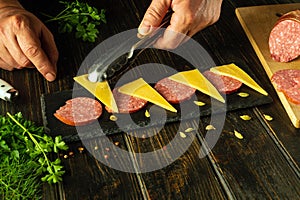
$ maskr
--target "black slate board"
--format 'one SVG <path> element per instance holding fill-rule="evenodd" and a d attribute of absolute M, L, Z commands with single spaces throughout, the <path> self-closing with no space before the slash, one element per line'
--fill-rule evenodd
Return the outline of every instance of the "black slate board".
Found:
<path fill-rule="evenodd" d="M 244 85 L 239 90 L 239 91 L 229 95 L 226 95 L 226 105 L 205 95 L 197 91 L 195 95 L 189 100 L 179 105 L 173 105 L 178 111 L 176 114 L 165 110 L 155 105 L 148 103 L 146 107 L 136 113 L 128 114 L 120 114 L 116 115 L 118 118 L 117 122 L 123 124 L 122 128 L 117 124 L 109 119 L 110 115 L 105 109 L 102 115 L 97 122 L 81 127 L 75 127 L 64 124 L 55 118 L 53 114 L 59 107 L 64 105 L 65 101 L 74 97 L 72 94 L 72 90 L 65 91 L 49 94 L 43 94 L 41 97 L 44 125 L 52 136 L 61 135 L 66 142 L 71 142 L 106 135 L 116 134 L 131 131 L 138 128 L 145 128 L 153 126 L 162 126 L 166 123 L 170 123 L 185 120 L 199 118 L 217 113 L 222 113 L 226 114 L 227 111 L 257 106 L 273 102 L 271 96 L 265 96 Z M 85 96 L 95 98 L 83 88 L 75 91 L 76 96 Z M 205 102 L 206 105 L 201 107 L 197 106 L 192 102 L 195 100 Z M 238 96 L 238 92 L 245 92 L 249 94 L 249 96 L 245 98 Z M 145 111 L 150 109 L 151 119 L 145 116 Z M 125 118 L 129 116 L 131 118 Z"/>

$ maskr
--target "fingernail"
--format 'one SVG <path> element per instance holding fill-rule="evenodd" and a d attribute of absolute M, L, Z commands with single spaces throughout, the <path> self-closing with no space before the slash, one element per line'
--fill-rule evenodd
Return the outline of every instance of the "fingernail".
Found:
<path fill-rule="evenodd" d="M 145 26 L 143 27 L 139 27 L 138 30 L 139 34 L 144 35 L 150 34 L 149 33 L 151 29 L 151 27 L 149 26 Z"/>
<path fill-rule="evenodd" d="M 45 76 L 45 78 L 49 81 L 54 81 L 56 77 L 55 75 L 51 73 L 47 73 Z"/>

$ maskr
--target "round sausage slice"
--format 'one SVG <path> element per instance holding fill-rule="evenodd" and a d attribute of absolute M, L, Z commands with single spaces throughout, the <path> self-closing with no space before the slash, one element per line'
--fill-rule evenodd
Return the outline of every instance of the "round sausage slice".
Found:
<path fill-rule="evenodd" d="M 148 101 L 146 100 L 135 97 L 121 93 L 118 90 L 118 88 L 114 88 L 112 92 L 118 108 L 119 113 L 133 113 L 141 109 L 146 105 Z M 113 111 L 106 106 L 105 109 L 110 113 Z"/>
<path fill-rule="evenodd" d="M 176 104 L 186 100 L 190 99 L 195 92 L 197 90 L 193 88 L 188 86 L 181 83 L 179 83 L 168 78 L 164 78 L 156 83 L 154 87 L 168 102 Z"/>
<path fill-rule="evenodd" d="M 295 86 L 293 87 L 288 89 L 284 91 L 284 93 L 287 99 L 291 102 L 295 104 L 300 104 L 300 88 L 299 86 Z"/>
<path fill-rule="evenodd" d="M 284 70 L 280 70 L 274 73 L 271 78 L 271 82 L 273 83 L 277 90 L 283 92 L 288 100 L 296 104 L 300 104 L 300 70 L 296 69 L 282 69 Z"/>
<path fill-rule="evenodd" d="M 269 37 L 269 47 L 271 56 L 275 61 L 284 62 L 288 62 L 293 60 L 297 58 L 300 54 L 300 10 L 295 10 L 285 14 L 279 18 L 274 26 L 271 31 Z"/>
<path fill-rule="evenodd" d="M 299 80 L 300 74 L 300 70 L 296 69 L 283 69 L 278 71 L 277 71 L 272 75 L 271 80 L 271 81 L 275 86 L 278 91 L 284 91 L 295 86 L 296 85 L 300 85 Z"/>
<path fill-rule="evenodd" d="M 89 124 L 95 121 L 101 116 L 102 112 L 102 106 L 100 102 L 94 99 L 86 97 L 77 97 L 66 101 L 65 105 L 60 107 L 54 114 L 55 117 L 62 122 L 69 125 L 74 126 L 81 126 Z"/>
<path fill-rule="evenodd" d="M 240 82 L 240 81 L 230 77 L 222 75 L 219 75 L 213 72 L 209 71 L 204 71 L 203 74 L 216 88 L 219 92 L 226 94 L 229 94 L 235 92 L 242 86 L 242 82 Z"/>

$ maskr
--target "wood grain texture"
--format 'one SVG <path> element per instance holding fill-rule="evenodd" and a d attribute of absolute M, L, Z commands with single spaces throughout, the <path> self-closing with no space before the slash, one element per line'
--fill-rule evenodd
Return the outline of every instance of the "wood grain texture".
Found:
<path fill-rule="evenodd" d="M 129 168 L 133 164 L 127 161 L 131 160 L 121 155 L 110 146 L 127 150 L 122 136 L 116 136 L 113 138 L 100 138 L 93 140 L 73 143 L 70 150 L 62 155 L 61 154 L 66 171 L 62 185 L 59 189 L 59 199 L 118 199 L 122 198 L 129 199 L 140 199 L 143 197 L 139 185 L 138 179 L 136 174 L 123 172 L 113 168 L 111 163 L 118 162 L 118 164 Z M 50 196 L 46 196 L 45 199 L 55 199 Z M 48 188 L 48 192 L 53 190 L 55 188 Z M 69 152 L 74 152 L 70 157 Z M 82 151 L 79 149 L 81 148 L 85 149 Z"/>
<path fill-rule="evenodd" d="M 44 199 L 64 199 L 68 200 L 79 199 L 299 199 L 299 170 L 300 156 L 299 152 L 300 130 L 293 127 L 262 65 L 235 14 L 236 7 L 296 2 L 300 1 L 281 0 L 241 1 L 224 0 L 222 7 L 222 14 L 220 20 L 215 24 L 196 34 L 193 38 L 207 50 L 217 64 L 241 61 L 250 67 L 274 101 L 268 105 L 226 113 L 226 122 L 220 138 L 210 154 L 203 158 L 199 158 L 199 150 L 202 146 L 202 139 L 208 133 L 205 129 L 206 125 L 211 123 L 209 117 L 202 118 L 198 124 L 193 121 L 183 122 L 183 129 L 193 126 L 200 127 L 187 150 L 176 160 L 164 168 L 146 173 L 127 173 L 112 168 L 113 161 L 117 158 L 123 162 L 123 166 L 137 167 L 170 160 L 170 155 L 178 149 L 183 149 L 192 137 L 180 138 L 182 143 L 171 146 L 164 155 L 149 161 L 130 157 L 128 162 L 107 146 L 107 142 L 102 138 L 88 141 L 68 144 L 75 155 L 62 160 L 66 170 L 63 184 L 54 186 L 44 185 Z M 14 113 L 20 111 L 30 119 L 42 125 L 42 113 L 40 103 L 40 95 L 72 89 L 74 83 L 72 78 L 76 75 L 82 61 L 93 48 L 107 38 L 119 32 L 138 27 L 144 13 L 151 1 L 147 0 L 131 0 L 127 1 L 111 0 L 103 1 L 87 1 L 100 8 L 106 8 L 108 24 L 99 27 L 100 35 L 96 43 L 92 44 L 78 41 L 72 34 L 58 34 L 56 24 L 47 24 L 55 36 L 60 55 L 57 80 L 51 83 L 45 81 L 36 70 L 18 70 L 11 72 L 0 70 L 0 76 L 21 91 L 20 99 L 14 104 L 0 101 L 0 111 L 3 115 L 8 111 Z M 165 126 L 162 131 L 152 128 L 142 131 L 134 131 L 131 135 L 124 133 L 108 137 L 110 141 L 119 142 L 118 147 L 135 155 L 139 152 L 150 152 L 163 148 L 172 141 L 178 129 L 178 124 L 174 123 Z M 55 13 L 59 6 L 58 1 L 25 0 L 21 2 L 28 8 L 43 19 L 41 12 Z M 149 51 L 142 58 L 141 63 L 154 60 L 176 66 L 178 60 L 170 58 L 167 54 Z M 231 134 L 234 129 L 238 130 L 244 137 L 242 141 Z M 249 121 L 243 121 L 238 117 L 243 114 L 247 114 L 253 118 Z M 262 118 L 263 114 L 268 114 L 274 118 L 271 122 Z M 90 152 L 79 153 L 79 147 L 90 148 Z M 97 160 L 94 156 L 107 157 L 105 162 Z M 152 137 L 146 137 L 154 133 Z"/>
<path fill-rule="evenodd" d="M 294 10 L 300 6 L 300 3 L 294 3 L 296 4 L 291 4 L 269 5 L 265 6 L 243 7 L 237 8 L 236 11 L 237 16 L 242 25 L 262 64 L 266 72 L 270 79 L 275 72 L 282 69 L 299 69 L 300 59 L 285 63 L 277 62 L 271 58 L 269 48 L 268 41 L 270 33 L 275 24 L 275 23 L 278 18 L 275 14 L 282 13 L 286 13 L 290 11 Z M 293 103 L 288 100 L 284 94 L 284 93 L 277 90 L 275 84 L 274 86 L 278 95 L 290 118 L 293 124 L 296 128 L 300 128 L 300 106 Z"/>
<path fill-rule="evenodd" d="M 161 164 L 162 165 L 166 164 L 166 166 L 159 169 L 154 170 L 141 174 L 150 199 L 227 199 L 226 195 L 222 189 L 206 157 L 200 158 L 201 150 L 200 152 L 201 145 L 197 139 L 196 135 L 198 125 L 194 123 L 185 122 L 179 127 L 177 123 L 169 124 L 160 129 L 160 128 L 129 133 L 128 138 L 132 148 L 132 151 L 139 155 L 150 151 L 152 160 L 147 160 L 150 156 L 141 156 L 136 158 L 137 166 L 144 170 L 153 167 L 153 169 Z M 189 128 L 193 128 L 195 131 L 188 132 L 184 132 Z M 179 132 L 185 133 L 186 137 L 179 136 Z M 158 152 L 162 149 L 163 153 Z"/>
<path fill-rule="evenodd" d="M 294 170 L 286 160 L 286 157 L 282 155 L 278 148 L 270 138 L 267 130 L 261 124 L 255 113 L 250 110 L 240 110 L 233 112 L 228 112 L 222 134 L 212 151 L 213 155 L 213 160 L 217 165 L 216 169 L 220 171 L 233 194 L 236 199 L 260 199 L 264 198 L 287 199 L 292 199 L 300 193 L 299 187 L 300 183 L 299 178 Z M 241 115 L 247 115 L 251 117 L 251 120 L 245 121 L 240 118 Z M 243 137 L 242 140 L 235 136 L 234 131 L 238 131 Z M 205 123 L 209 124 L 209 120 L 205 119 Z"/>

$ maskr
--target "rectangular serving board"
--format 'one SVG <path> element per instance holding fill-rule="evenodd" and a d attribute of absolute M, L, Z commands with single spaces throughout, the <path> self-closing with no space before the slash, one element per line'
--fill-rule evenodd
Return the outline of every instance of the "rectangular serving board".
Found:
<path fill-rule="evenodd" d="M 172 105 L 177 109 L 177 113 L 167 111 L 162 108 L 152 104 L 153 103 L 148 103 L 145 108 L 131 114 L 116 114 L 118 120 L 115 122 L 109 119 L 111 114 L 104 109 L 103 113 L 95 123 L 80 127 L 75 127 L 64 124 L 54 117 L 55 111 L 65 104 L 65 101 L 76 96 L 84 96 L 93 98 L 95 97 L 83 88 L 78 88 L 75 93 L 71 90 L 48 94 L 44 94 L 41 96 L 44 124 L 46 128 L 53 136 L 62 135 L 64 140 L 68 142 L 89 139 L 100 136 L 122 133 L 144 128 L 155 127 L 163 127 L 164 124 L 169 123 L 175 123 L 186 120 L 195 119 L 201 120 L 201 117 L 208 116 L 213 117 L 214 114 L 224 113 L 238 109 L 248 108 L 265 104 L 272 103 L 272 97 L 263 95 L 244 85 L 236 92 L 228 95 L 226 95 L 226 104 L 213 99 L 197 90 L 196 93 L 192 98 L 179 105 Z M 253 72 L 251 71 L 250 67 L 244 64 L 239 64 L 251 77 L 259 83 Z M 204 106 L 198 106 L 193 102 L 196 100 L 206 103 Z M 238 96 L 239 92 L 244 92 L 249 94 L 247 98 Z M 145 113 L 147 109 L 150 113 L 150 118 L 146 117 Z"/>
<path fill-rule="evenodd" d="M 300 3 L 293 3 L 289 4 L 285 4 L 267 5 L 262 6 L 242 7 L 236 9 L 236 14 L 246 34 L 249 39 L 265 70 L 269 78 L 277 71 L 281 69 L 300 69 L 300 58 L 287 63 L 283 63 L 272 60 L 269 50 L 268 41 L 269 35 L 274 25 L 278 18 L 277 14 L 283 14 L 293 10 L 300 9 Z M 300 105 L 289 102 L 283 93 L 279 91 L 274 87 L 282 104 L 284 107 L 292 123 L 296 128 L 300 128 Z"/>

